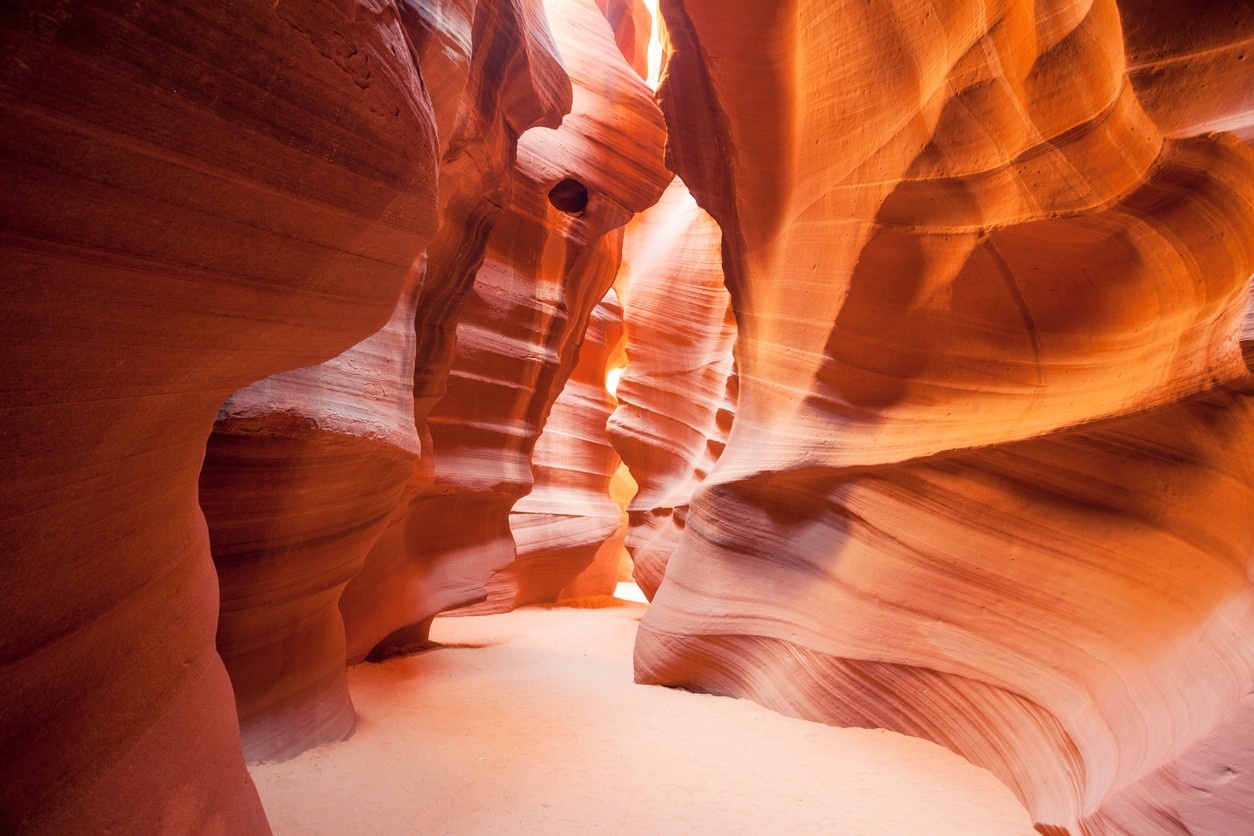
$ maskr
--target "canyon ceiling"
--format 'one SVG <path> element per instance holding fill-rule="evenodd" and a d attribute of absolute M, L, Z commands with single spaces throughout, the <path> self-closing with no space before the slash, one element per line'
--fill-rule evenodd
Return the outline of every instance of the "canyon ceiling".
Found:
<path fill-rule="evenodd" d="M 4 305 L 0 306 L 0 546 L 0 831 L 266 834 L 270 828 L 244 763 L 285 758 L 354 733 L 346 665 L 425 648 L 432 619 L 614 592 L 627 552 L 650 603 L 636 640 L 637 681 L 745 698 L 810 721 L 890 729 L 942 743 L 1013 789 L 1043 834 L 1236 834 L 1254 822 L 1254 215 L 1254 12 L 1247 0 L 661 0 L 665 68 L 656 94 L 646 82 L 651 19 L 641 0 L 229 0 L 210 3 L 14 0 L 0 8 Z"/>

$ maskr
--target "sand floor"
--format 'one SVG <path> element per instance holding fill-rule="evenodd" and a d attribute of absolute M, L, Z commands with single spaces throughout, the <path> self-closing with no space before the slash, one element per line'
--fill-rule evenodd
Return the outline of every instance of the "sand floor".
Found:
<path fill-rule="evenodd" d="M 780 716 L 749 702 L 633 684 L 630 651 L 644 605 L 606 598 L 616 605 L 597 609 L 527 608 L 504 615 L 437 619 L 431 637 L 445 646 L 413 656 L 350 668 L 349 679 L 359 717 L 358 731 L 350 741 L 310 751 L 286 763 L 254 765 L 252 771 L 276 834 L 585 834 L 786 834 L 1012 836 L 1032 833 L 1027 814 L 1009 791 L 989 774 L 937 745 L 883 731 L 835 728 Z"/>

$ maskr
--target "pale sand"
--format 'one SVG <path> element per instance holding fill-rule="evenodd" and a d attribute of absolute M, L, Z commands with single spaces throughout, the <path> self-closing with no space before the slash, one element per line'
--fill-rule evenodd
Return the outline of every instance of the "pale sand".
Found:
<path fill-rule="evenodd" d="M 251 768 L 276 834 L 526 833 L 531 834 L 784 834 L 1012 836 L 1033 833 L 1026 813 L 1007 788 L 985 772 L 935 744 L 883 731 L 836 728 L 784 717 L 749 702 L 633 684 L 631 658 L 634 635 L 644 605 L 605 598 L 616 606 L 598 609 L 526 608 L 506 615 L 436 619 L 431 637 L 447 647 L 348 671 L 360 726 L 351 741 L 314 750 L 286 763 L 257 765 Z"/>

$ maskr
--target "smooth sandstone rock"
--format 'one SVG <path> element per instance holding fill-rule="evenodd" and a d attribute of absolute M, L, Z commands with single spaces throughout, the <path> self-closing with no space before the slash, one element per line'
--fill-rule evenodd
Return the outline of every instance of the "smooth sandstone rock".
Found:
<path fill-rule="evenodd" d="M 639 635 L 639 679 L 752 697 L 788 713 L 836 723 L 881 726 L 932 738 L 992 770 L 1020 794 L 1043 832 L 1118 832 L 1128 799 L 1170 769 L 1185 770 L 1192 745 L 1228 719 L 1252 688 L 1250 561 L 1254 553 L 1249 378 L 1237 340 L 1254 258 L 1254 154 L 1229 135 L 1167 142 L 1126 83 L 1119 17 L 1112 2 L 838 6 L 809 0 L 772 4 L 678 1 L 662 4 L 672 51 L 661 95 L 670 128 L 669 160 L 723 230 L 724 265 L 737 316 L 740 399 L 726 451 L 693 502 L 687 528 Z"/>
<path fill-rule="evenodd" d="M 531 129 L 519 140 L 512 199 L 487 236 L 486 254 L 474 275 L 473 290 L 448 302 L 463 307 L 456 331 L 456 355 L 448 354 L 447 393 L 431 406 L 427 423 L 431 444 L 407 503 L 392 518 L 361 573 L 346 589 L 340 603 L 347 629 L 349 661 L 373 658 L 422 645 L 434 614 L 485 598 L 488 579 L 515 559 L 508 511 L 531 488 L 530 456 L 550 408 L 573 370 L 590 313 L 611 285 L 620 258 L 622 225 L 657 199 L 670 177 L 662 162 L 663 129 L 661 115 L 642 81 L 619 55 L 611 28 L 592 0 L 552 0 L 546 4 L 549 21 L 574 87 L 574 105 L 559 129 Z M 416 383 L 415 392 L 434 391 Z"/>
<path fill-rule="evenodd" d="M 643 0 L 595 0 L 597 6 L 602 12 L 611 26 L 617 46 L 628 63 L 642 79 L 648 79 L 648 58 L 649 44 L 654 22 L 650 13 Z"/>
<path fill-rule="evenodd" d="M 1248 142 L 1254 141 L 1254 69 L 1254 10 L 1246 0 L 1207 0 L 1203 2 L 1178 2 L 1174 0 L 1118 0 L 1127 54 L 1129 79 L 1137 92 L 1138 98 L 1165 135 L 1176 137 L 1195 136 L 1209 132 L 1232 131 Z"/>
<path fill-rule="evenodd" d="M 592 312 L 573 372 L 551 409 L 532 455 L 533 489 L 510 510 L 509 523 L 515 546 L 515 561 L 489 579 L 487 600 L 472 609 L 476 612 L 503 612 L 526 604 L 553 603 L 564 598 L 614 594 L 625 529 L 624 510 L 611 494 L 611 483 L 622 462 L 606 433 L 606 424 L 617 402 L 606 388 L 607 373 L 623 354 L 623 312 L 612 288 Z"/>
<path fill-rule="evenodd" d="M 1001 776 L 1047 833 L 1241 833 L 1252 813 L 1254 472 L 1250 279 L 1254 269 L 1251 12 L 1241 0 L 1016 0 L 839 4 L 816 0 L 665 0 L 672 59 L 662 97 L 671 131 L 669 158 L 718 227 L 677 191 L 626 232 L 625 315 L 636 349 L 614 433 L 641 480 L 630 541 L 644 588 L 658 591 L 636 649 L 639 679 L 752 698 L 786 713 L 832 723 L 887 727 L 936 740 Z M 342 663 L 421 645 L 433 614 L 491 594 L 500 606 L 603 590 L 621 548 L 604 482 L 614 460 L 599 431 L 605 356 L 585 324 L 618 268 L 624 225 L 663 190 L 662 123 L 643 85 L 645 8 L 632 0 L 288 0 L 181 5 L 17 1 L 0 10 L 3 252 L 0 568 L 0 832 L 264 833 L 269 829 L 241 758 L 239 712 L 250 757 L 281 757 L 352 731 Z"/>
<path fill-rule="evenodd" d="M 197 495 L 197 475 L 215 414 L 227 395 L 273 373 L 326 361 L 384 325 L 415 259 L 435 231 L 436 146 L 434 116 L 393 6 L 381 2 L 302 4 L 229 1 L 215 4 L 9 3 L 0 14 L 4 58 L 0 90 L 4 303 L 0 316 L 4 485 L 0 488 L 3 669 L 0 688 L 0 829 L 7 832 L 260 833 L 269 829 L 242 759 L 230 683 L 214 646 L 219 594 Z"/>
<path fill-rule="evenodd" d="M 437 303 L 447 273 L 432 270 L 448 246 L 474 249 L 474 234 L 466 231 L 467 205 L 492 213 L 506 196 L 516 137 L 535 119 L 558 125 L 569 87 L 538 4 L 513 0 L 401 4 L 401 20 L 435 102 L 441 149 L 441 227 L 432 256 L 417 261 L 388 326 L 329 362 L 269 378 L 235 394 L 219 412 L 199 486 L 222 592 L 217 645 L 232 678 L 246 757 L 250 760 L 285 759 L 314 746 L 346 739 L 356 726 L 345 674 L 345 633 L 338 602 L 345 585 L 358 573 L 418 467 L 421 445 L 416 423 L 414 395 L 417 328 L 454 314 Z"/>
<path fill-rule="evenodd" d="M 620 404 L 609 424 L 611 439 L 640 487 L 628 507 L 631 525 L 625 542 L 634 562 L 633 578 L 650 598 L 662 580 L 667 560 L 680 538 L 692 495 L 721 454 L 734 414 L 736 393 L 732 351 L 736 330 L 721 265 L 720 229 L 696 203 L 677 177 L 658 204 L 634 219 L 627 229 L 620 283 L 627 288 L 626 322 L 628 364 L 618 387 Z"/>

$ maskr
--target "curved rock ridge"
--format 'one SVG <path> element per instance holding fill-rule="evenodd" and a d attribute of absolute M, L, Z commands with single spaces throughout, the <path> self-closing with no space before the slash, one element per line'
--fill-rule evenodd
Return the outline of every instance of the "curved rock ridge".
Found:
<path fill-rule="evenodd" d="M 1101 830 L 1105 795 L 1133 785 L 1225 716 L 1251 685 L 1251 653 L 1243 637 L 1253 625 L 1247 566 L 1254 541 L 1246 527 L 1212 523 L 1249 519 L 1254 512 L 1254 471 L 1249 464 L 1251 400 L 1249 391 L 1211 394 L 1082 430 L 858 474 L 818 477 L 783 473 L 763 485 L 722 485 L 698 494 L 683 543 L 674 556 L 636 648 L 639 679 L 750 697 L 789 714 L 841 724 L 883 727 L 936 740 L 1001 776 L 1024 799 L 1038 821 L 1077 832 Z M 728 536 L 727 519 L 738 519 L 770 544 L 769 558 L 739 530 Z M 687 580 L 699 570 L 700 586 Z"/>
<path fill-rule="evenodd" d="M 619 524 L 609 538 L 605 540 L 595 554 L 591 563 L 563 588 L 557 596 L 558 603 L 572 599 L 616 594 L 616 584 L 633 581 L 633 570 L 631 558 L 625 547 L 628 525 L 627 506 L 637 490 L 637 485 L 619 457 L 620 464 L 611 475 L 608 488 L 609 495 L 619 510 Z M 606 443 L 612 449 L 607 436 Z"/>
<path fill-rule="evenodd" d="M 488 579 L 515 559 L 508 511 L 531 487 L 530 457 L 546 416 L 574 367 L 591 311 L 610 287 L 620 260 L 622 225 L 656 201 L 671 176 L 663 166 L 664 129 L 661 114 L 643 82 L 619 55 L 610 26 L 592 0 L 550 0 L 546 6 L 552 30 L 574 87 L 574 106 L 559 129 L 534 128 L 519 139 L 511 202 L 486 237 L 486 251 L 470 292 L 447 303 L 463 306 L 456 330 L 456 353 L 448 352 L 447 391 L 429 411 L 430 454 L 424 450 L 423 471 L 368 557 L 365 568 L 346 588 L 340 604 L 347 630 L 350 662 L 423 645 L 433 615 L 486 597 Z M 434 394 L 438 388 L 415 384 L 415 393 Z"/>
<path fill-rule="evenodd" d="M 1254 10 L 1246 0 L 1208 0 L 1204 2 L 1179 2 L 1175 0 L 1118 0 L 1127 52 L 1129 78 L 1143 104 L 1165 135 L 1176 137 L 1193 136 L 1216 131 L 1232 131 L 1248 143 L 1254 141 L 1254 73 Z"/>
<path fill-rule="evenodd" d="M 643 0 L 595 0 L 596 4 L 605 16 L 614 32 L 615 39 L 620 51 L 629 64 L 642 79 L 648 79 L 649 63 L 649 47 L 653 24 L 653 18 Z"/>
<path fill-rule="evenodd" d="M 271 374 L 325 361 L 384 326 L 416 258 L 435 232 L 437 147 L 434 114 L 393 4 L 382 2 L 299 4 L 230 0 L 209 4 L 83 2 L 56 4 L 17 1 L 0 13 L 4 58 L 0 89 L 4 304 L 0 310 L 0 428 L 5 477 L 0 496 L 2 662 L 0 687 L 0 831 L 29 833 L 265 833 L 269 828 L 242 759 L 230 683 L 214 645 L 219 596 L 203 517 L 197 503 L 197 475 L 216 412 L 230 393 Z"/>
<path fill-rule="evenodd" d="M 829 722 L 888 727 L 937 740 L 996 773 L 1020 794 L 1042 832 L 1119 832 L 1139 802 L 1190 768 L 1191 747 L 1234 713 L 1253 688 L 1250 568 L 1254 550 L 1249 381 L 1238 339 L 1254 257 L 1254 153 L 1229 134 L 1165 141 L 1127 82 L 1118 13 L 1112 1 L 839 6 L 812 0 L 773 4 L 676 0 L 662 4 L 671 52 L 660 93 L 670 129 L 669 161 L 723 230 L 723 261 L 739 328 L 736 356 L 741 394 L 725 452 L 693 501 L 687 526 L 641 628 L 636 655 L 640 680 L 751 697 L 786 712 Z"/>
<path fill-rule="evenodd" d="M 690 497 L 721 454 L 735 410 L 736 385 L 732 353 L 736 329 L 722 272 L 719 227 L 695 202 L 682 181 L 676 178 L 656 206 L 641 214 L 628 225 L 620 283 L 626 286 L 627 366 L 616 393 L 620 404 L 609 422 L 610 437 L 640 487 L 628 507 L 630 526 L 625 544 L 634 562 L 633 578 L 650 598 L 662 580 L 667 560 L 682 534 Z"/>
<path fill-rule="evenodd" d="M 337 602 L 345 585 L 360 570 L 417 467 L 421 446 L 416 425 L 414 398 L 416 327 L 449 312 L 436 303 L 446 272 L 427 276 L 434 259 L 418 260 L 388 326 L 329 362 L 268 378 L 233 395 L 221 409 L 208 446 L 199 488 L 222 593 L 217 644 L 232 680 L 247 760 L 282 760 L 314 746 L 346 739 L 356 726 L 345 674 L 345 634 Z M 427 87 L 432 91 L 441 150 L 441 229 L 433 246 L 438 259 L 454 234 L 468 239 L 466 216 L 477 210 L 485 224 L 507 199 L 515 139 L 534 119 L 553 128 L 569 105 L 569 83 L 562 69 L 541 9 L 525 0 L 401 4 L 400 16 Z M 474 241 L 460 240 L 454 245 L 473 250 Z"/>
<path fill-rule="evenodd" d="M 533 483 L 530 492 L 516 502 L 509 514 L 509 526 L 515 545 L 515 558 L 509 566 L 493 575 L 487 585 L 487 597 L 483 602 L 457 611 L 460 615 L 504 612 L 528 604 L 553 603 L 567 597 L 613 594 L 618 578 L 618 563 L 623 544 L 624 510 L 611 495 L 611 481 L 622 462 L 606 434 L 606 423 L 617 401 L 606 389 L 607 370 L 623 355 L 623 313 L 612 288 L 592 312 L 573 373 L 553 404 L 532 454 Z"/>
<path fill-rule="evenodd" d="M 1134 834 L 1150 833 L 1235 834 L 1248 830 L 1254 787 L 1254 697 L 1247 694 L 1233 711 L 1217 726 L 1174 761 L 1131 787 L 1112 796 L 1103 806 L 1101 818 L 1094 829 L 1099 833 Z"/>

